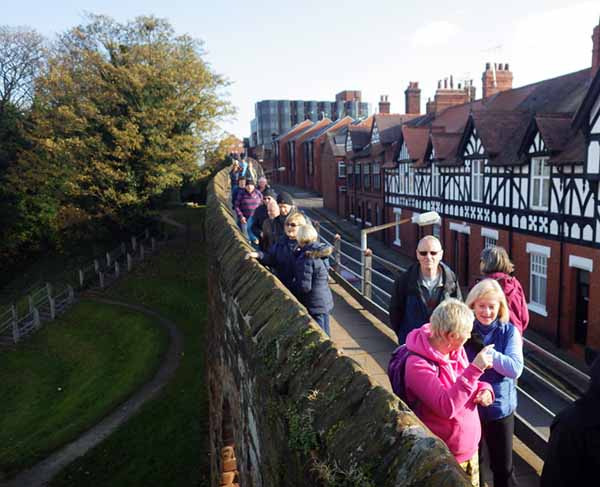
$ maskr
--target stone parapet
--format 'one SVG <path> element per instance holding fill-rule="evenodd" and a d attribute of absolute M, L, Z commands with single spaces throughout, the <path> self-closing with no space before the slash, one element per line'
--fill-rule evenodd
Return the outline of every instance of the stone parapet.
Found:
<path fill-rule="evenodd" d="M 228 205 L 229 179 L 225 169 L 216 175 L 208 190 L 206 230 L 211 255 L 209 261 L 209 300 L 207 342 L 208 387 L 210 402 L 211 485 L 238 485 L 246 487 L 354 485 L 359 486 L 469 486 L 468 482 L 444 444 L 428 431 L 404 403 L 374 382 L 353 359 L 345 356 L 322 332 L 295 297 L 269 272 L 256 262 L 243 258 L 250 249 L 238 230 Z M 230 459 L 226 466 L 223 453 Z"/>

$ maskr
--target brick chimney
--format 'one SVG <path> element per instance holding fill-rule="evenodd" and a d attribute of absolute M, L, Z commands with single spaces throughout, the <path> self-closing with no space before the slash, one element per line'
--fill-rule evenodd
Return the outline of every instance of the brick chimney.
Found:
<path fill-rule="evenodd" d="M 379 107 L 379 113 L 382 114 L 389 114 L 390 112 L 390 103 L 388 100 L 388 95 L 382 95 L 380 96 Z"/>
<path fill-rule="evenodd" d="M 405 114 L 420 114 L 420 103 L 421 91 L 419 87 L 418 82 L 414 82 L 410 81 L 408 87 L 405 91 Z"/>
<path fill-rule="evenodd" d="M 594 28 L 592 38 L 593 43 L 592 60 L 592 67 L 591 74 L 592 78 L 594 77 L 600 68 L 600 20 L 599 24 Z"/>
<path fill-rule="evenodd" d="M 483 88 L 482 96 L 484 100 L 494 95 L 494 94 L 512 89 L 513 76 L 508 64 L 496 63 L 492 66 L 491 63 L 486 63 L 485 70 L 482 76 L 482 90 Z"/>

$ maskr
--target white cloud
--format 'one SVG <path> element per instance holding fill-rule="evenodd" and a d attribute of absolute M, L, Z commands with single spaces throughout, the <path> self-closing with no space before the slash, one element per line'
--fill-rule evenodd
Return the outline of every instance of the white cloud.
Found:
<path fill-rule="evenodd" d="M 459 32 L 458 26 L 448 21 L 432 21 L 419 28 L 412 36 L 412 45 L 415 47 L 429 47 L 443 45 L 448 42 Z"/>
<path fill-rule="evenodd" d="M 503 50 L 506 59 L 498 59 L 497 61 L 510 62 L 519 69 L 514 73 L 524 82 L 531 82 L 589 67 L 591 63 L 592 42 L 591 37 L 593 28 L 598 22 L 600 7 L 596 1 L 592 2 L 587 1 L 578 4 L 542 11 L 520 19 L 514 23 L 512 34 L 507 41 Z"/>

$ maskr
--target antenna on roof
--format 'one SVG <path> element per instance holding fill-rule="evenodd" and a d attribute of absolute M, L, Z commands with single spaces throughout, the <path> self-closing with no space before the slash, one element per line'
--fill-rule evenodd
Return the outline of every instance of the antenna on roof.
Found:
<path fill-rule="evenodd" d="M 482 52 L 491 52 L 496 59 L 498 59 L 498 56 L 504 45 L 500 44 L 490 48 L 482 50 Z M 493 80 L 493 87 L 495 88 L 497 87 L 496 68 L 496 63 L 494 62 L 490 62 L 492 70 Z"/>

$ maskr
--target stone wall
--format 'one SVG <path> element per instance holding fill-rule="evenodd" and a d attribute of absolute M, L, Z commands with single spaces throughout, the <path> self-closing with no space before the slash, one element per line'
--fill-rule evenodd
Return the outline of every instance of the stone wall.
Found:
<path fill-rule="evenodd" d="M 276 278 L 255 261 L 244 261 L 244 256 L 250 249 L 238 231 L 228 205 L 229 180 L 226 171 L 220 171 L 209 187 L 206 227 L 211 255 L 209 267 L 208 373 L 210 405 L 211 486 L 217 486 L 224 482 L 238 482 L 241 487 L 316 486 L 469 486 L 458 466 L 441 441 L 429 433 L 407 407 L 393 395 L 374 383 L 355 361 L 343 355 L 321 331 L 298 302 Z M 237 474 L 221 472 L 237 470 Z"/>

